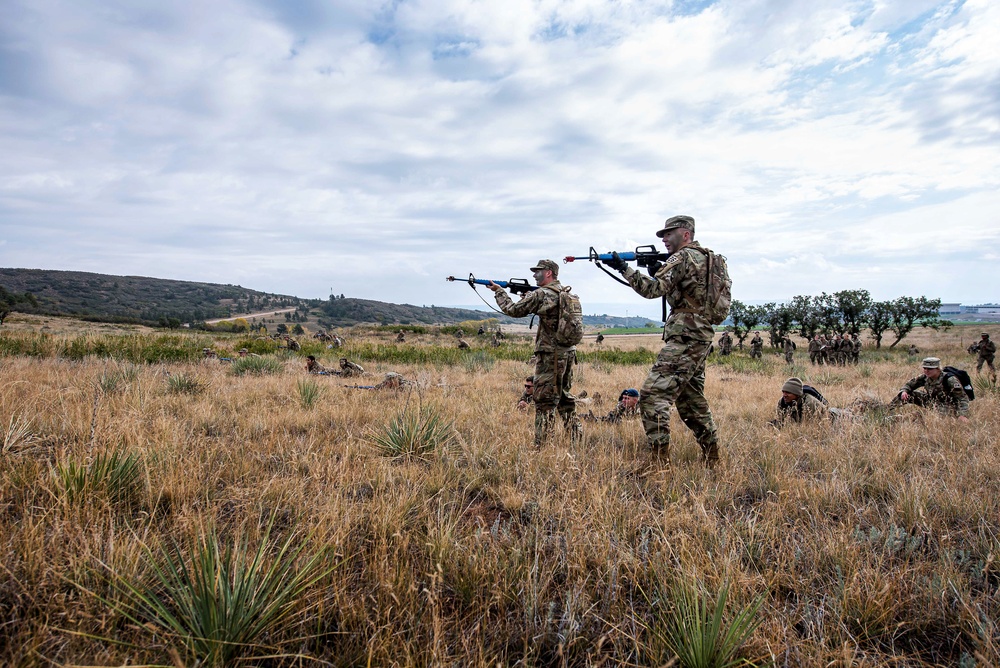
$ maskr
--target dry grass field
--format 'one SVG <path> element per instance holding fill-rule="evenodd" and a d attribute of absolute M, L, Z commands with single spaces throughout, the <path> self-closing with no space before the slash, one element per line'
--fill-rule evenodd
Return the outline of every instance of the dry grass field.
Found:
<path fill-rule="evenodd" d="M 773 353 L 755 364 L 743 351 L 708 365 L 707 392 L 724 445 L 721 466 L 710 473 L 699 464 L 696 443 L 675 415 L 672 473 L 643 477 L 644 441 L 639 421 L 588 424 L 585 442 L 577 447 L 561 436 L 538 451 L 532 445 L 532 417 L 514 409 L 528 365 L 494 355 L 489 347 L 435 358 L 434 349 L 454 346 L 445 336 L 408 336 L 406 347 L 425 350 L 427 363 L 390 363 L 358 357 L 365 335 L 349 336 L 346 353 L 371 372 L 359 382 L 372 385 L 391 369 L 416 382 L 400 392 L 345 389 L 346 379 L 304 373 L 304 350 L 264 355 L 269 363 L 238 376 L 233 365 L 194 359 L 140 365 L 114 354 L 116 335 L 132 355 L 157 333 L 90 331 L 14 318 L 0 333 L 0 444 L 0 665 L 508 666 L 725 666 L 1000 666 L 1000 392 L 982 384 L 967 426 L 933 412 L 873 413 L 835 424 L 790 425 L 779 432 L 769 425 L 783 380 L 794 372 L 818 387 L 835 407 L 869 396 L 888 401 L 903 382 L 918 373 L 919 359 L 895 350 L 864 348 L 859 367 L 810 367 L 802 345 L 792 369 Z M 581 408 L 606 414 L 621 389 L 640 385 L 649 364 L 613 364 L 596 357 L 577 366 L 575 389 L 605 397 Z M 943 333 L 919 330 L 904 342 L 972 371 L 975 360 L 963 350 L 979 331 L 962 327 Z M 657 336 L 609 337 L 603 348 L 659 350 Z M 239 340 L 189 333 L 191 351 L 207 344 L 231 353 Z M 101 337 L 103 354 L 70 354 L 96 342 Z M 331 365 L 340 351 L 321 351 L 320 360 Z"/>

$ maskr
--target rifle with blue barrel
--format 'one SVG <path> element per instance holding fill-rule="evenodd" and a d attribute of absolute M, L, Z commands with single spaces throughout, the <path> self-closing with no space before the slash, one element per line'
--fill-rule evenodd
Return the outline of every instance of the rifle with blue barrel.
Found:
<path fill-rule="evenodd" d="M 670 257 L 670 253 L 659 251 L 652 245 L 637 246 L 634 251 L 599 253 L 591 246 L 587 256 L 568 256 L 564 257 L 564 263 L 570 263 L 579 260 L 587 260 L 595 263 L 597 267 L 616 281 L 627 286 L 631 286 L 628 282 L 610 272 L 603 263 L 612 260 L 615 254 L 621 260 L 628 262 L 636 262 L 638 267 L 646 269 L 650 276 L 655 276 L 656 272 L 661 268 L 663 263 Z M 663 321 L 666 322 L 666 299 L 665 296 L 662 300 Z"/>
<path fill-rule="evenodd" d="M 491 283 L 508 290 L 514 294 L 523 294 L 537 289 L 537 286 L 533 286 L 529 284 L 527 279 L 518 279 L 512 278 L 506 281 L 501 280 L 477 279 L 471 272 L 468 279 L 462 279 L 451 276 L 445 277 L 448 282 L 461 281 L 467 282 L 475 290 L 475 285 L 481 285 L 485 286 Z"/>

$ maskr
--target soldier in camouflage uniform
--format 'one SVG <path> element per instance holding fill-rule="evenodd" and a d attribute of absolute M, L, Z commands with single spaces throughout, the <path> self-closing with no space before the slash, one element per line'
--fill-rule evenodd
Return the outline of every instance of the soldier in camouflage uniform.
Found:
<path fill-rule="evenodd" d="M 782 340 L 783 351 L 786 363 L 791 364 L 793 363 L 793 354 L 796 347 L 795 343 L 791 340 L 789 336 L 785 336 Z"/>
<path fill-rule="evenodd" d="M 922 363 L 923 374 L 912 379 L 905 384 L 893 403 L 912 403 L 922 407 L 933 406 L 942 411 L 957 415 L 960 421 L 968 421 L 969 399 L 959 380 L 954 375 L 945 375 L 942 370 L 941 359 L 930 357 L 924 359 Z"/>
<path fill-rule="evenodd" d="M 524 385 L 524 391 L 517 403 L 517 407 L 519 410 L 526 411 L 529 406 L 534 402 L 534 398 L 533 394 L 534 390 L 534 376 L 529 376 L 525 378 Z"/>
<path fill-rule="evenodd" d="M 753 359 L 760 359 L 762 356 L 763 340 L 760 336 L 760 332 L 755 332 L 750 344 L 750 357 Z"/>
<path fill-rule="evenodd" d="M 720 355 L 727 356 L 731 354 L 732 346 L 732 339 L 728 331 L 722 334 L 719 341 Z"/>
<path fill-rule="evenodd" d="M 552 432 L 557 410 L 561 417 L 565 428 L 570 431 L 573 442 L 578 442 L 582 437 L 582 426 L 576 414 L 576 398 L 571 394 L 573 375 L 573 368 L 576 363 L 575 347 L 562 347 L 556 344 L 556 334 L 559 321 L 559 293 L 563 288 L 557 279 L 559 267 L 553 260 L 544 259 L 531 269 L 535 282 L 541 288 L 527 293 L 515 304 L 508 293 L 501 287 L 491 282 L 488 286 L 494 293 L 499 309 L 509 316 L 519 318 L 531 314 L 539 316 L 534 350 L 535 364 L 533 397 L 536 408 L 535 421 L 535 445 L 540 447 Z"/>
<path fill-rule="evenodd" d="M 591 412 L 583 418 L 590 421 L 598 421 L 616 423 L 620 423 L 623 418 L 638 416 L 640 413 L 638 404 L 639 400 L 639 391 L 633 388 L 629 388 L 621 392 L 618 403 L 606 416 L 600 417 L 595 416 Z"/>
<path fill-rule="evenodd" d="M 858 365 L 860 360 L 860 354 L 862 347 L 862 343 L 857 333 L 852 335 L 851 343 L 852 345 L 851 360 L 854 365 Z"/>
<path fill-rule="evenodd" d="M 340 375 L 344 377 L 350 377 L 363 375 L 366 371 L 361 366 L 355 363 L 351 362 L 346 358 L 340 358 L 339 362 L 340 370 Z"/>
<path fill-rule="evenodd" d="M 781 392 L 782 396 L 779 400 L 776 410 L 776 419 L 770 423 L 779 428 L 783 425 L 786 419 L 790 418 L 797 423 L 802 423 L 803 419 L 810 420 L 829 417 L 829 409 L 822 401 L 804 391 L 802 380 L 796 377 L 791 377 L 783 384 Z"/>
<path fill-rule="evenodd" d="M 822 346 L 819 335 L 816 335 L 809 341 L 808 352 L 811 364 L 815 365 L 823 363 L 821 352 Z"/>
<path fill-rule="evenodd" d="M 664 465 L 669 468 L 670 409 L 675 405 L 683 422 L 694 434 L 701 448 L 703 461 L 712 468 L 719 458 L 717 430 L 704 394 L 705 380 L 705 362 L 714 338 L 714 328 L 703 312 L 707 297 L 707 257 L 701 250 L 701 245 L 694 241 L 695 221 L 690 216 L 680 215 L 669 218 L 656 236 L 661 237 L 671 257 L 649 277 L 629 266 L 614 253 L 606 265 L 621 272 L 636 292 L 647 299 L 665 297 L 671 309 L 663 331 L 664 345 L 640 390 L 639 406 L 648 443 Z"/>
<path fill-rule="evenodd" d="M 984 364 L 986 364 L 991 373 L 994 383 L 997 379 L 997 375 L 994 363 L 996 348 L 996 344 L 991 341 L 988 333 L 984 332 L 981 335 L 981 339 L 978 345 L 978 354 L 976 372 L 980 373 Z"/>

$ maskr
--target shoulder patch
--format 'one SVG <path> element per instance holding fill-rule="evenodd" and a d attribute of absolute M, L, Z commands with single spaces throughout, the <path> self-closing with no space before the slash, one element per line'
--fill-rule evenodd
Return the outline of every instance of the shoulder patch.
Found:
<path fill-rule="evenodd" d="M 663 267 L 671 267 L 683 261 L 683 257 L 679 252 L 674 254 L 670 255 L 664 263 Z"/>

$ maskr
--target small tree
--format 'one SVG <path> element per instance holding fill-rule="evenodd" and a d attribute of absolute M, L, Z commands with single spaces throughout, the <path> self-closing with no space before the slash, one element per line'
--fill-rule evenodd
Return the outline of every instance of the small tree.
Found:
<path fill-rule="evenodd" d="M 932 327 L 936 329 L 941 326 L 951 326 L 950 322 L 941 320 L 939 314 L 941 299 L 930 300 L 922 296 L 918 298 L 901 297 L 893 301 L 889 328 L 893 331 L 896 337 L 890 348 L 894 347 L 913 330 L 917 323 L 923 327 Z"/>
<path fill-rule="evenodd" d="M 767 314 L 767 307 L 758 305 L 756 306 L 747 305 L 738 300 L 733 300 L 730 308 L 730 312 L 729 316 L 732 323 L 732 330 L 738 341 L 738 345 L 742 348 L 746 336 L 758 326 L 766 320 Z"/>
<path fill-rule="evenodd" d="M 790 332 L 795 322 L 794 314 L 791 308 L 785 304 L 776 305 L 773 303 L 769 303 L 764 306 L 767 310 L 767 316 L 765 320 L 769 326 L 770 343 L 773 348 L 779 347 L 783 338 Z"/>
<path fill-rule="evenodd" d="M 284 323 L 279 323 L 276 328 L 277 334 L 282 335 L 288 334 L 288 326 Z"/>
<path fill-rule="evenodd" d="M 816 300 L 820 299 L 802 295 L 794 297 L 787 307 L 791 314 L 793 321 L 798 326 L 799 334 L 802 338 L 809 340 L 814 337 L 821 324 L 821 312 L 816 306 Z"/>
<path fill-rule="evenodd" d="M 888 301 L 879 301 L 871 304 L 867 310 L 866 315 L 866 323 L 871 333 L 871 337 L 875 340 L 877 349 L 881 347 L 882 339 L 885 331 L 889 329 L 892 319 L 893 303 Z"/>
<path fill-rule="evenodd" d="M 866 315 L 873 302 L 868 290 L 859 290 L 846 290 L 835 293 L 838 308 L 844 324 L 844 331 L 849 334 L 859 334 L 865 326 Z"/>
<path fill-rule="evenodd" d="M 17 294 L 8 291 L 0 285 L 0 326 L 2 326 L 6 318 L 12 312 L 17 310 L 17 306 L 24 304 L 29 304 L 34 307 L 38 306 L 37 300 L 29 291 L 22 294 Z"/>

